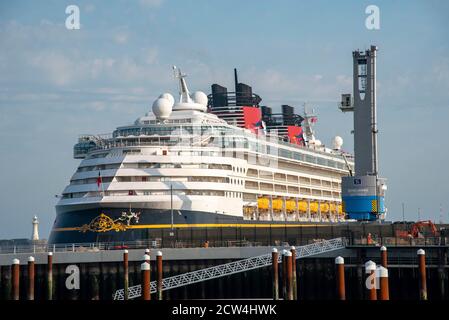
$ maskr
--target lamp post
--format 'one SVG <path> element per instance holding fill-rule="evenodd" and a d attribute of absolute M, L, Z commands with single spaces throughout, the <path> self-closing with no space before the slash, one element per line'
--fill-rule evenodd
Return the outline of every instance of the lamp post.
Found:
<path fill-rule="evenodd" d="M 174 224 L 173 207 L 173 187 L 171 183 L 170 185 L 170 194 L 171 212 L 171 227 L 170 236 L 174 236 Z"/>

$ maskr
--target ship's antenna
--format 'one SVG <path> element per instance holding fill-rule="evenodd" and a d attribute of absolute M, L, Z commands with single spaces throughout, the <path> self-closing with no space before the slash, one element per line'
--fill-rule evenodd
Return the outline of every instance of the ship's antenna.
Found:
<path fill-rule="evenodd" d="M 179 79 L 179 91 L 180 97 L 179 102 L 182 103 L 191 103 L 193 102 L 191 98 L 189 92 L 185 79 L 186 76 L 187 78 L 187 74 L 183 74 L 180 69 L 175 66 L 173 66 L 174 76 L 175 78 Z"/>
<path fill-rule="evenodd" d="M 312 126 L 312 122 L 311 120 L 314 116 L 314 110 L 312 110 L 312 113 L 309 113 L 308 110 L 307 105 L 308 107 L 307 102 L 305 102 L 303 103 L 304 113 L 304 120 L 305 126 L 306 142 L 312 141 L 315 140 L 314 133 Z"/>

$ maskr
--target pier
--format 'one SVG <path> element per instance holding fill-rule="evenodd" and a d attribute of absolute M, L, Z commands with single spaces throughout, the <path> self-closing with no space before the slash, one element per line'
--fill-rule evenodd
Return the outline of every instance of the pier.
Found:
<path fill-rule="evenodd" d="M 55 252 L 39 251 L 39 247 L 29 252 L 12 252 L 0 254 L 0 299 L 66 300 L 160 299 L 245 299 L 328 300 L 376 300 L 417 300 L 448 300 L 448 254 L 447 237 L 416 239 L 405 243 L 401 239 L 385 238 L 385 244 L 378 242 L 368 244 L 369 237 L 357 239 L 339 238 L 331 240 L 317 240 L 304 244 L 297 244 L 294 248 L 288 243 L 276 246 L 248 246 L 167 248 L 134 248 L 110 250 L 100 249 L 94 246 L 81 248 L 77 246 L 55 247 Z M 373 272 L 368 273 L 365 266 L 370 261 L 378 266 Z M 370 282 L 377 286 L 370 290 L 365 285 Z M 142 294 L 142 283 L 145 290 L 149 290 L 148 294 Z M 127 286 L 128 296 L 123 295 Z M 278 259 L 274 265 L 272 256 Z M 293 251 L 296 256 L 292 262 Z M 277 270 L 274 277 L 273 268 Z"/>

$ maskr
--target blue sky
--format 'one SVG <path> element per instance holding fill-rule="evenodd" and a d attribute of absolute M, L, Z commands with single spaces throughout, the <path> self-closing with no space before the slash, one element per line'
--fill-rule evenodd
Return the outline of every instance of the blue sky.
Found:
<path fill-rule="evenodd" d="M 130 123 L 149 110 L 155 97 L 165 91 L 177 92 L 170 65 L 178 65 L 187 73 L 190 89 L 210 92 L 209 85 L 215 82 L 231 87 L 234 67 L 239 68 L 239 80 L 251 85 L 267 105 L 275 107 L 286 103 L 300 107 L 304 101 L 314 105 L 319 116 L 316 135 L 327 145 L 337 133 L 345 139 L 344 148 L 352 151 L 352 115 L 340 113 L 336 107 L 341 93 L 352 91 L 352 50 L 375 44 L 379 47 L 378 72 L 379 151 L 381 174 L 388 179 L 387 202 L 390 220 L 402 219 L 401 202 L 405 203 L 406 219 L 416 219 L 419 206 L 422 218 L 440 220 L 440 203 L 443 209 L 443 220 L 449 223 L 449 127 L 449 1 L 186 1 L 143 0 L 134 1 L 0 1 L 0 175 L 2 179 L 0 197 L 0 238 L 30 237 L 32 215 L 37 214 L 41 222 L 41 237 L 47 237 L 54 218 L 55 193 L 59 195 L 80 162 L 72 158 L 72 148 L 80 133 L 109 133 L 117 126 Z M 80 7 L 81 30 L 67 30 L 65 8 L 72 3 Z M 380 8 L 380 30 L 365 29 L 365 8 L 372 3 Z"/>

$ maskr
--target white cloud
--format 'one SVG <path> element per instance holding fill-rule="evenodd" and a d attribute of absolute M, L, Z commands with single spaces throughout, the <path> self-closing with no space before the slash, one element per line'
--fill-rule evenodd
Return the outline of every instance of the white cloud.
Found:
<path fill-rule="evenodd" d="M 118 44 L 123 44 L 127 43 L 128 39 L 128 34 L 124 32 L 118 32 L 118 33 L 114 35 L 114 41 Z"/>
<path fill-rule="evenodd" d="M 75 64 L 66 56 L 58 53 L 52 52 L 42 52 L 31 58 L 30 64 L 43 73 L 37 74 L 40 79 L 46 78 L 50 80 L 53 84 L 60 86 L 66 85 L 70 83 L 75 77 L 77 72 Z"/>

